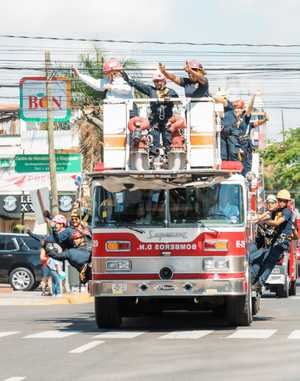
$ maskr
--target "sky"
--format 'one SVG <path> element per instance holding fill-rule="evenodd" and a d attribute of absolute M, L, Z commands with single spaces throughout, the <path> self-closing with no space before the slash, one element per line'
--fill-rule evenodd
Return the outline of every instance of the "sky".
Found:
<path fill-rule="evenodd" d="M 300 44 L 300 28 L 299 24 L 300 0 L 287 0 L 283 2 L 271 0 L 115 0 L 110 2 L 102 0 L 79 1 L 45 0 L 11 0 L 1 3 L 2 16 L 0 31 L 0 101 L 5 101 L 6 95 L 12 102 L 18 89 L 2 86 L 16 84 L 23 75 L 38 75 L 29 68 L 43 66 L 44 52 L 46 48 L 50 50 L 52 58 L 57 64 L 70 66 L 77 61 L 80 53 L 93 53 L 95 46 L 103 50 L 107 56 L 135 59 L 140 66 L 155 70 L 158 61 L 163 61 L 169 68 L 180 69 L 187 58 L 198 58 L 207 70 L 211 92 L 215 92 L 218 88 L 226 88 L 231 97 L 243 96 L 247 102 L 250 93 L 260 92 L 271 119 L 267 127 L 267 137 L 271 139 L 280 139 L 282 109 L 285 129 L 300 127 L 300 51 L 300 47 L 255 47 L 166 45 L 137 43 L 133 44 L 68 41 L 34 40 L 1 37 L 5 35 L 54 36 L 65 37 L 118 40 L 209 43 L 229 44 L 233 43 L 250 44 Z M 22 67 L 28 70 L 4 70 L 4 67 Z M 265 67 L 279 69 L 275 72 L 265 71 Z M 286 68 L 295 68 L 299 71 L 287 71 Z M 248 67 L 258 71 L 247 72 Z M 287 107 L 299 107 L 299 109 L 291 109 Z M 239 72 L 238 67 L 245 70 Z M 219 69 L 225 67 L 227 71 Z"/>

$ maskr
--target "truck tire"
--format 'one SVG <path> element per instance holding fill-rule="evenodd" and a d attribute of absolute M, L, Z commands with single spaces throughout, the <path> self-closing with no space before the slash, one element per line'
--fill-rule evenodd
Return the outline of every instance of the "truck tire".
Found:
<path fill-rule="evenodd" d="M 35 284 L 35 279 L 34 275 L 31 270 L 25 267 L 20 267 L 13 269 L 10 273 L 9 278 L 9 282 L 13 289 L 17 291 L 29 291 L 33 289 Z"/>
<path fill-rule="evenodd" d="M 121 324 L 121 317 L 119 309 L 118 302 L 117 298 L 101 297 L 95 297 L 95 314 L 96 324 L 99 329 L 106 328 L 119 328 Z"/>
<path fill-rule="evenodd" d="M 296 281 L 294 280 L 295 281 L 291 281 L 290 285 L 289 294 L 291 296 L 296 296 L 297 292 Z"/>
<path fill-rule="evenodd" d="M 289 290 L 287 282 L 286 284 L 282 285 L 280 285 L 277 287 L 276 296 L 280 298 L 288 298 L 289 296 Z"/>
<path fill-rule="evenodd" d="M 250 326 L 253 318 L 252 313 L 252 303 L 251 286 L 250 286 L 246 295 L 230 296 L 226 297 L 226 319 L 230 325 L 237 326 Z"/>

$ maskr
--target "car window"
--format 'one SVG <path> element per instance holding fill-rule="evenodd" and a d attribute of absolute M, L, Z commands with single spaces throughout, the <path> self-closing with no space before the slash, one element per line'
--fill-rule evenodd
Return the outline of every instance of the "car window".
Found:
<path fill-rule="evenodd" d="M 18 250 L 18 245 L 14 236 L 0 236 L 0 250 L 5 251 L 11 251 Z"/>
<path fill-rule="evenodd" d="M 6 250 L 5 249 L 5 245 L 4 236 L 0 236 L 0 251 Z"/>
<path fill-rule="evenodd" d="M 37 240 L 30 237 L 22 237 L 21 239 L 27 247 L 31 250 L 39 250 L 41 246 L 40 241 Z"/>

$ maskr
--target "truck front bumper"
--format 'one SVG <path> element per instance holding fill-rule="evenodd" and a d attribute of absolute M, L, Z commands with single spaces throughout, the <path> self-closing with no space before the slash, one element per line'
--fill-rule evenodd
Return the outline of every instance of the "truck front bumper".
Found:
<path fill-rule="evenodd" d="M 247 290 L 247 284 L 245 278 L 237 278 L 235 279 L 217 279 L 201 280 L 199 279 L 163 281 L 165 280 L 121 280 L 96 280 L 90 281 L 90 292 L 92 296 L 112 296 L 135 297 L 146 297 L 169 296 L 215 296 L 238 295 L 245 295 Z"/>

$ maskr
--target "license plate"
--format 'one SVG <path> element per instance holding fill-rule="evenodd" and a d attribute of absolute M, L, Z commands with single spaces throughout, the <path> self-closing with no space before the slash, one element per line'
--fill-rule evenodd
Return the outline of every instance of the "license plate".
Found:
<path fill-rule="evenodd" d="M 124 294 L 127 290 L 127 285 L 125 284 L 113 283 L 112 286 L 112 294 L 115 295 L 120 295 Z"/>

